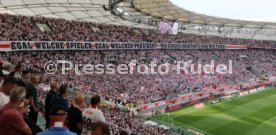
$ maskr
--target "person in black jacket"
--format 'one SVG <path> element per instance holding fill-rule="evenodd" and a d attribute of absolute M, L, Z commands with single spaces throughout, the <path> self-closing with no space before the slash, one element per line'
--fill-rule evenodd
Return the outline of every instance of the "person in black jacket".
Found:
<path fill-rule="evenodd" d="M 38 95 L 36 87 L 38 80 L 38 78 L 37 77 L 33 75 L 31 77 L 31 72 L 28 70 L 24 70 L 22 73 L 22 80 L 25 84 L 25 88 L 27 93 L 26 95 L 26 99 L 30 100 L 29 101 L 30 106 L 31 104 L 30 110 L 29 117 L 32 118 L 35 123 L 37 123 L 38 111 Z"/>
<path fill-rule="evenodd" d="M 67 90 L 68 86 L 67 84 L 63 84 L 59 87 L 58 91 L 58 95 L 53 96 L 53 98 L 51 100 L 50 108 L 53 109 L 51 108 L 55 108 L 55 106 L 63 106 L 65 108 L 66 112 L 68 111 L 69 107 L 69 103 L 67 99 L 66 100 L 67 94 Z"/>
<path fill-rule="evenodd" d="M 84 96 L 82 95 L 78 95 L 74 97 L 74 100 L 71 106 L 68 111 L 68 118 L 67 118 L 69 130 L 73 132 L 79 134 L 77 135 L 81 135 L 82 131 L 82 111 L 83 111 L 82 107 L 84 104 Z"/>
<path fill-rule="evenodd" d="M 32 118 L 35 123 L 37 123 L 38 113 L 39 112 L 38 105 L 38 94 L 37 90 L 36 85 L 38 81 L 38 78 L 36 76 L 32 76 L 31 79 L 31 84 L 29 86 L 28 93 L 27 91 L 27 96 L 26 96 L 29 100 L 29 104 L 31 105 L 30 110 L 29 117 Z"/>
<path fill-rule="evenodd" d="M 56 81 L 52 81 L 50 84 L 50 88 L 51 88 L 49 92 L 47 93 L 45 101 L 45 116 L 46 124 L 46 128 L 48 128 L 50 123 L 50 117 L 49 119 L 50 113 L 51 106 L 50 108 L 52 98 L 56 95 L 57 95 L 58 83 Z"/>

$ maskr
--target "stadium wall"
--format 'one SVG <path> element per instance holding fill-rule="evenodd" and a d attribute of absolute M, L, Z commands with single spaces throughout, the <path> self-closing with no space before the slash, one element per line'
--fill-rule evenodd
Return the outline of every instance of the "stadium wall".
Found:
<path fill-rule="evenodd" d="M 205 94 L 198 93 L 185 96 L 179 97 L 173 99 L 160 101 L 158 102 L 140 106 L 141 107 L 137 107 L 138 112 L 139 110 L 139 115 L 150 115 L 167 112 L 177 110 L 175 109 L 180 109 L 183 107 L 196 104 L 204 101 L 208 101 L 222 96 L 224 91 L 216 90 L 215 90 L 208 91 L 211 92 L 213 92 L 213 94 L 208 93 L 210 94 L 205 93 Z M 266 82 L 258 83 L 253 83 L 249 85 L 245 86 L 246 85 L 241 84 L 234 86 L 230 86 L 226 89 L 232 88 L 236 88 L 239 89 L 239 94 L 240 96 L 244 96 L 249 94 L 264 90 L 266 86 L 273 86 L 271 85 L 276 83 L 275 82 L 269 81 L 264 81 Z"/>

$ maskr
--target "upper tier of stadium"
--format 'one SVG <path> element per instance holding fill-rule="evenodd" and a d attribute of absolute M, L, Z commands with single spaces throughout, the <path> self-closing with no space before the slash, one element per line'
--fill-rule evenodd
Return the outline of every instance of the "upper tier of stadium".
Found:
<path fill-rule="evenodd" d="M 178 21 L 180 31 L 184 33 L 206 35 L 212 35 L 225 37 L 254 39 L 263 40 L 276 40 L 276 24 L 267 22 L 258 22 L 237 20 L 213 17 L 196 13 L 180 8 L 173 4 L 168 0 L 34 0 L 1 0 L 0 9 L 0 13 L 6 13 L 16 15 L 37 16 L 41 16 L 49 18 L 62 18 L 68 20 L 72 20 L 93 22 L 105 24 L 111 24 L 152 29 L 156 29 L 158 22 L 162 20 Z"/>

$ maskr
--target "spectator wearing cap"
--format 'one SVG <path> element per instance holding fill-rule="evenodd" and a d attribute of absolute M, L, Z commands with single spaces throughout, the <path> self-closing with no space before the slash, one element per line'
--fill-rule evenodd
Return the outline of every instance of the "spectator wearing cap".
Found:
<path fill-rule="evenodd" d="M 71 132 L 67 129 L 65 125 L 65 120 L 66 122 L 67 116 L 66 109 L 62 106 L 56 105 L 58 106 L 53 107 L 50 113 L 50 122 L 51 120 L 50 127 L 46 131 L 38 133 L 37 135 L 76 135 L 75 133 Z"/>
<path fill-rule="evenodd" d="M 2 86 L 0 88 L 0 108 L 4 105 L 8 103 L 9 101 L 9 96 L 12 90 L 16 87 L 17 87 L 17 81 L 18 83 L 17 79 L 16 79 L 13 77 L 6 77 L 4 81 L 3 82 Z"/>
<path fill-rule="evenodd" d="M 68 112 L 68 124 L 69 130 L 80 135 L 82 131 L 82 107 L 84 104 L 84 96 L 82 94 L 78 94 L 80 95 L 77 95 L 74 99 L 73 103 L 69 109 Z"/>
<path fill-rule="evenodd" d="M 94 123 L 98 122 L 102 122 L 106 123 L 106 121 L 102 111 L 98 109 L 99 104 L 100 106 L 101 99 L 98 95 L 94 95 L 96 96 L 91 97 L 91 106 L 83 111 L 82 115 L 83 119 L 83 124 L 82 135 L 87 135 L 91 134 L 91 127 Z"/>
<path fill-rule="evenodd" d="M 109 126 L 105 123 L 101 122 L 96 122 L 96 123 L 92 125 L 91 129 L 92 131 L 91 130 L 91 135 L 110 135 L 110 130 Z"/>
<path fill-rule="evenodd" d="M 51 107 L 50 104 L 51 106 L 51 101 L 54 96 L 57 95 L 58 84 L 57 81 L 53 81 L 51 82 L 50 83 L 50 90 L 47 94 L 45 100 L 45 116 L 46 124 L 46 128 L 48 128 L 50 121 L 49 116 Z"/>
<path fill-rule="evenodd" d="M 23 102 L 24 104 L 24 99 L 26 95 L 26 91 L 25 88 L 21 87 L 16 87 L 11 93 L 10 98 L 10 102 L 2 107 L 0 110 L 0 133 L 4 135 L 20 135 L 22 134 L 27 135 L 31 135 L 32 133 L 31 129 L 30 128 L 25 122 L 22 115 L 19 111 L 19 107 Z"/>

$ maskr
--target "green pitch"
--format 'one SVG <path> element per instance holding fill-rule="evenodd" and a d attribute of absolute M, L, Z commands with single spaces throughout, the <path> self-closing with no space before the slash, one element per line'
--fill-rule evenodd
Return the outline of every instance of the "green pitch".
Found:
<path fill-rule="evenodd" d="M 209 103 L 205 103 L 206 105 L 205 107 L 200 109 L 196 109 L 192 106 L 184 109 L 168 113 L 163 114 L 159 116 L 155 116 L 152 120 L 168 125 L 172 125 L 181 127 L 186 129 L 188 128 L 203 132 L 208 135 L 276 135 L 276 88 L 268 88 L 267 90 L 258 93 L 235 99 L 229 102 L 222 102 L 214 106 L 210 106 Z"/>

